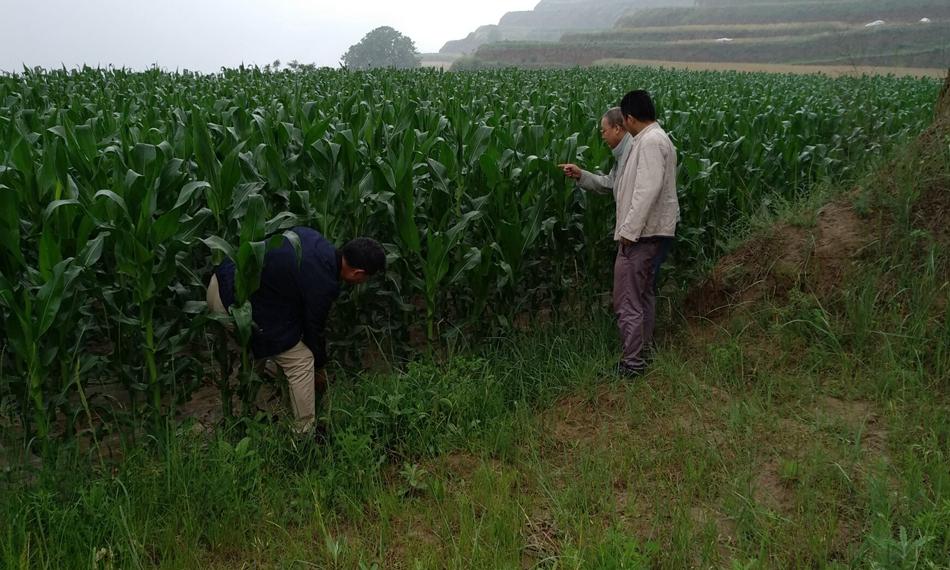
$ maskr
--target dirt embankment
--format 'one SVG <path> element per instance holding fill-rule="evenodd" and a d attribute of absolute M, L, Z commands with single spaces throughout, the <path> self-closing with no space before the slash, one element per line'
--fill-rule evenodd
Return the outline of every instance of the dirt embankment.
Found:
<path fill-rule="evenodd" d="M 823 207 L 812 224 L 794 224 L 783 222 L 752 236 L 738 248 L 722 258 L 707 277 L 690 292 L 686 303 L 687 315 L 711 318 L 720 318 L 764 300 L 785 301 L 794 290 L 813 293 L 826 299 L 840 289 L 847 273 L 859 259 L 862 251 L 876 239 L 888 235 L 886 217 L 862 218 L 854 207 L 854 195 L 846 195 Z M 932 242 L 950 248 L 950 178 L 945 168 L 950 136 L 950 73 L 948 75 L 935 109 L 935 123 L 916 140 L 911 151 L 916 164 L 895 164 L 881 170 L 876 183 L 887 189 L 897 188 L 893 177 L 911 172 L 919 194 L 914 198 L 911 211 L 913 227 L 927 232 Z"/>
<path fill-rule="evenodd" d="M 690 292 L 687 304 L 688 312 L 692 315 L 713 318 L 724 316 L 734 310 L 753 305 L 764 300 L 785 301 L 793 290 L 810 291 L 823 297 L 835 291 L 861 250 L 873 240 L 867 222 L 858 215 L 846 197 L 831 203 L 819 210 L 816 221 L 812 227 L 802 227 L 783 222 L 752 237 L 717 263 L 708 277 Z"/>
<path fill-rule="evenodd" d="M 949 72 L 940 94 L 936 108 L 937 119 L 938 123 L 941 121 L 950 121 L 950 74 Z"/>

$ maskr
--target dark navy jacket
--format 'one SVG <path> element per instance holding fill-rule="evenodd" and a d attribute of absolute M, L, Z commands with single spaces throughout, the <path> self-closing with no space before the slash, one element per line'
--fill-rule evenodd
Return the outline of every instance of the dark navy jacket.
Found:
<path fill-rule="evenodd" d="M 330 308 L 340 292 L 340 256 L 335 247 L 318 232 L 307 227 L 297 227 L 292 230 L 300 236 L 301 256 L 299 266 L 295 250 L 286 238 L 283 245 L 266 253 L 260 287 L 250 298 L 255 328 L 250 346 L 256 358 L 266 358 L 286 351 L 302 340 L 314 355 L 316 369 L 322 368 L 327 362 L 326 343 L 324 331 Z M 227 260 L 215 269 L 219 284 L 222 303 L 230 308 L 235 302 L 235 265 L 232 260 Z"/>

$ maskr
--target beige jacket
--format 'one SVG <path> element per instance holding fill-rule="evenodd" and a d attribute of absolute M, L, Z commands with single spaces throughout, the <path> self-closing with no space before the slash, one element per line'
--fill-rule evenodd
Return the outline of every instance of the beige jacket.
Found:
<path fill-rule="evenodd" d="M 680 216 L 676 187 L 677 157 L 675 148 L 660 124 L 654 123 L 635 136 L 629 146 L 627 160 L 614 185 L 614 193 L 616 205 L 616 223 L 614 240 L 618 242 L 622 238 L 632 241 L 651 236 L 674 236 Z"/>

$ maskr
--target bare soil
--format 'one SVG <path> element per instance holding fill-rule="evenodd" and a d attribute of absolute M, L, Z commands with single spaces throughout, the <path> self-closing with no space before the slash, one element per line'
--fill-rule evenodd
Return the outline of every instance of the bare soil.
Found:
<path fill-rule="evenodd" d="M 829 204 L 819 210 L 814 227 L 806 228 L 781 223 L 753 236 L 737 249 L 723 257 L 715 266 L 710 275 L 690 292 L 685 305 L 688 316 L 715 318 L 726 316 L 733 310 L 768 300 L 785 301 L 793 289 L 813 292 L 824 298 L 839 289 L 845 276 L 863 248 L 873 240 L 867 223 L 860 218 L 847 197 Z"/>
<path fill-rule="evenodd" d="M 621 414 L 622 405 L 621 394 L 608 390 L 601 390 L 593 400 L 582 396 L 571 396 L 561 400 L 543 415 L 543 424 L 546 432 L 557 445 L 585 443 L 590 444 L 596 440 L 607 439 L 626 430 L 625 420 Z"/>
<path fill-rule="evenodd" d="M 757 504 L 763 505 L 774 511 L 784 515 L 790 515 L 794 510 L 794 493 L 783 481 L 780 475 L 780 461 L 773 459 L 765 463 L 761 468 L 753 484 L 753 498 Z"/>
<path fill-rule="evenodd" d="M 880 419 L 871 402 L 857 400 L 853 402 L 832 397 L 821 397 L 817 403 L 817 411 L 819 415 L 832 418 L 846 426 L 850 431 L 860 434 L 860 442 L 863 449 L 876 456 L 886 458 L 886 446 L 888 435 L 887 430 L 883 428 Z"/>

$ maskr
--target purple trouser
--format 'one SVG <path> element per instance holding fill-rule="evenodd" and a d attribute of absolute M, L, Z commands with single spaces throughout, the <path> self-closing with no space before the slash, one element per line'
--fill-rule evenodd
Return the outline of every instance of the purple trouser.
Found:
<path fill-rule="evenodd" d="M 630 368 L 643 369 L 646 365 L 644 352 L 652 341 L 655 324 L 656 296 L 654 286 L 655 263 L 663 248 L 663 241 L 647 239 L 628 245 L 619 244 L 614 268 L 613 305 L 617 318 L 623 349 L 621 363 Z"/>

